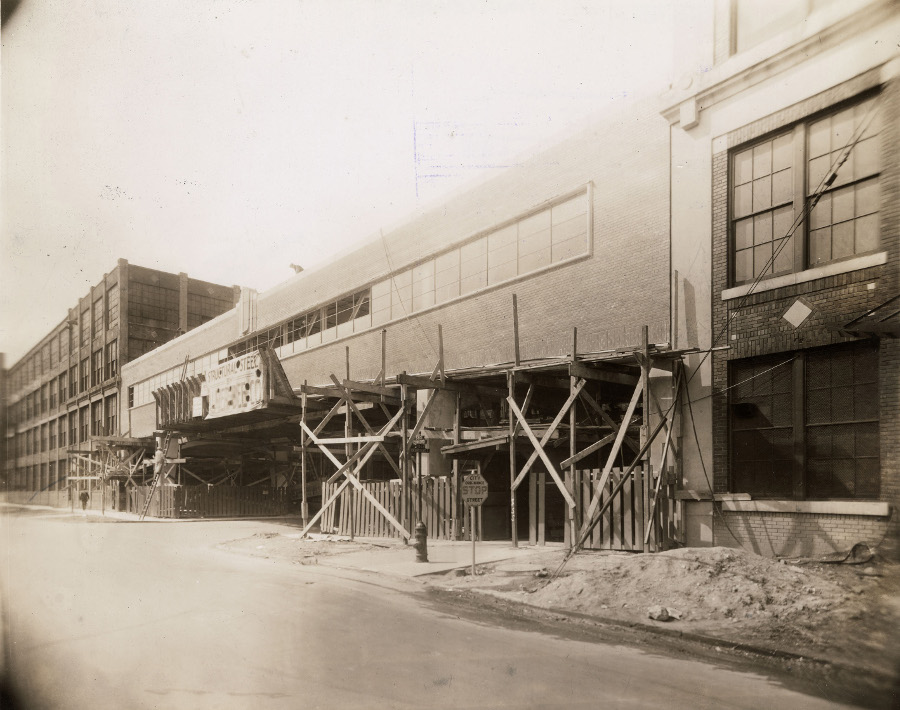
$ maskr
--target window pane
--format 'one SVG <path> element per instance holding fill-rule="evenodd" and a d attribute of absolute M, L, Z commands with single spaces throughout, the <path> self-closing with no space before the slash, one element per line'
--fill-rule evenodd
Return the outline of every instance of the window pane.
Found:
<path fill-rule="evenodd" d="M 406 270 L 394 275 L 391 293 L 391 314 L 392 318 L 397 318 L 404 317 L 410 313 L 412 309 L 412 270 Z"/>
<path fill-rule="evenodd" d="M 772 244 L 770 242 L 761 246 L 754 247 L 754 277 L 767 274 L 772 272 L 771 255 L 772 257 Z"/>
<path fill-rule="evenodd" d="M 767 212 L 762 214 L 758 215 L 753 218 L 753 231 L 754 229 L 753 243 L 756 245 L 772 241 L 772 212 Z"/>
<path fill-rule="evenodd" d="M 734 192 L 734 199 L 733 208 L 734 216 L 738 218 L 750 214 L 752 210 L 752 184 L 749 183 L 735 187 Z"/>
<path fill-rule="evenodd" d="M 507 280 L 516 276 L 517 272 L 517 242 L 518 236 L 517 225 L 513 224 L 501 230 L 491 233 L 488 237 L 488 283 L 493 284 Z"/>
<path fill-rule="evenodd" d="M 487 242 L 486 238 L 481 238 L 473 242 L 463 245 L 460 249 L 460 294 L 470 293 L 487 285 Z"/>
<path fill-rule="evenodd" d="M 371 290 L 372 296 L 372 303 L 373 325 L 379 325 L 385 323 L 390 320 L 390 281 L 382 281 L 373 285 Z"/>
<path fill-rule="evenodd" d="M 810 233 L 810 251 L 809 256 L 811 265 L 815 265 L 826 262 L 831 260 L 831 228 L 824 228 Z"/>
<path fill-rule="evenodd" d="M 754 180 L 752 191 L 753 197 L 752 201 L 753 205 L 753 211 L 766 209 L 772 206 L 772 192 L 771 177 L 766 177 Z"/>
<path fill-rule="evenodd" d="M 852 219 L 855 216 L 854 211 L 854 200 L 855 188 L 852 186 L 836 190 L 832 195 L 832 221 L 836 223 Z"/>
<path fill-rule="evenodd" d="M 773 171 L 781 171 L 792 167 L 793 159 L 793 141 L 792 136 L 789 132 L 773 140 L 772 161 L 772 167 Z"/>
<path fill-rule="evenodd" d="M 809 158 L 815 158 L 830 154 L 831 148 L 830 135 L 831 137 L 830 121 L 829 117 L 810 125 L 808 132 L 808 142 Z"/>
<path fill-rule="evenodd" d="M 735 282 L 740 283 L 747 281 L 753 278 L 752 260 L 752 249 L 747 249 L 736 252 L 735 257 Z"/>
<path fill-rule="evenodd" d="M 880 171 L 880 142 L 878 138 L 874 137 L 859 142 L 853 149 L 855 178 L 859 179 L 876 173 Z"/>
<path fill-rule="evenodd" d="M 823 182 L 830 169 L 831 163 L 831 158 L 829 154 L 809 161 L 807 190 L 809 194 L 813 194 Z"/>
<path fill-rule="evenodd" d="M 460 255 L 459 250 L 455 250 L 439 256 L 435 260 L 435 295 L 437 303 L 441 303 L 456 297 L 460 295 Z"/>
<path fill-rule="evenodd" d="M 772 178 L 772 203 L 776 205 L 792 201 L 793 195 L 793 177 L 792 170 L 789 168 L 774 174 Z"/>
<path fill-rule="evenodd" d="M 767 142 L 753 148 L 753 177 L 758 178 L 768 176 L 772 171 L 772 148 L 771 143 Z"/>
<path fill-rule="evenodd" d="M 551 264 L 551 254 L 550 211 L 546 210 L 519 222 L 519 273 L 523 274 Z"/>
<path fill-rule="evenodd" d="M 434 261 L 430 260 L 413 268 L 413 310 L 419 311 L 434 305 L 435 300 L 434 295 Z"/>
<path fill-rule="evenodd" d="M 856 207 L 855 214 L 859 216 L 879 211 L 880 193 L 879 182 L 875 179 L 871 179 L 856 185 Z"/>
<path fill-rule="evenodd" d="M 735 222 L 735 249 L 743 249 L 752 245 L 753 241 L 753 219 L 745 219 Z"/>
<path fill-rule="evenodd" d="M 837 259 L 851 256 L 854 252 L 854 229 L 853 222 L 846 222 L 834 225 L 832 229 L 832 258 Z"/>
<path fill-rule="evenodd" d="M 748 183 L 752 180 L 753 158 L 753 149 L 740 152 L 734 156 L 734 175 L 735 185 L 740 185 Z"/>
<path fill-rule="evenodd" d="M 856 253 L 863 253 L 877 249 L 880 243 L 879 233 L 880 229 L 878 213 L 859 218 L 855 222 L 855 247 Z"/>

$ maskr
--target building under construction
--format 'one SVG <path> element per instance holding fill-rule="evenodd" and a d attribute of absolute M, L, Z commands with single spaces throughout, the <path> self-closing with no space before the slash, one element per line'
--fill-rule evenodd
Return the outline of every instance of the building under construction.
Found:
<path fill-rule="evenodd" d="M 349 534 L 409 536 L 420 517 L 430 536 L 455 539 L 469 533 L 458 495 L 461 474 L 474 468 L 487 479 L 490 493 L 475 524 L 482 538 L 563 542 L 581 534 L 595 544 L 627 549 L 658 548 L 684 536 L 674 494 L 678 486 L 679 408 L 674 405 L 684 380 L 680 356 L 669 345 L 667 126 L 653 103 L 627 105 L 582 133 L 377 237 L 324 267 L 302 273 L 266 293 L 244 290 L 238 307 L 124 367 L 123 423 L 138 448 L 142 437 L 155 436 L 167 451 L 158 493 L 148 502 L 150 467 L 131 474 L 133 510 L 179 515 L 233 515 L 255 506 L 277 513 L 297 504 L 307 525 Z"/>

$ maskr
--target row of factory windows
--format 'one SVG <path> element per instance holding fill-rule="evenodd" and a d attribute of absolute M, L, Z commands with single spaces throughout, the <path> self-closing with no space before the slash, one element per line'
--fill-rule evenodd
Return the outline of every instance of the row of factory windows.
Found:
<path fill-rule="evenodd" d="M 12 490 L 58 490 L 66 487 L 67 469 L 67 459 L 45 462 L 37 464 L 22 466 L 16 469 L 11 485 Z"/>
<path fill-rule="evenodd" d="M 102 349 L 95 350 L 90 357 L 82 359 L 78 365 L 74 365 L 26 395 L 10 407 L 9 414 L 12 423 L 24 422 L 41 416 L 63 405 L 69 399 L 87 391 L 91 388 L 117 376 L 118 372 L 118 349 L 117 340 L 112 340 Z"/>
<path fill-rule="evenodd" d="M 442 253 L 415 266 L 397 272 L 388 278 L 315 308 L 189 364 L 187 375 L 202 373 L 226 360 L 268 346 L 282 357 L 363 331 L 524 275 L 588 254 L 590 247 L 590 214 L 587 190 Z M 179 380 L 182 367 L 177 366 L 128 389 L 129 407 L 151 404 L 153 390 Z"/>
<path fill-rule="evenodd" d="M 92 436 L 110 436 L 118 434 L 118 408 L 117 395 L 113 394 L 104 399 L 96 401 L 40 425 L 16 434 L 15 441 L 15 451 L 17 457 L 32 455 L 63 448 L 87 441 Z"/>

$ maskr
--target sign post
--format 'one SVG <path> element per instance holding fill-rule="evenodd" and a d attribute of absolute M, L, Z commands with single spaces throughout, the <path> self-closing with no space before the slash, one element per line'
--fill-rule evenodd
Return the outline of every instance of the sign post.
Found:
<path fill-rule="evenodd" d="M 460 489 L 463 505 L 470 507 L 470 532 L 472 540 L 472 575 L 475 575 L 476 544 L 475 521 L 475 508 L 481 506 L 488 496 L 488 485 L 478 469 L 472 469 L 464 474 Z"/>

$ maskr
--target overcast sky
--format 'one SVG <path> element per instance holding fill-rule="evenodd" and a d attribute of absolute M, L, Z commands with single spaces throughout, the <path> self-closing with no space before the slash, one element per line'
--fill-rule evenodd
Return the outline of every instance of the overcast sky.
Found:
<path fill-rule="evenodd" d="M 0 345 L 11 365 L 31 347 L 122 257 L 136 264 L 264 290 L 291 276 L 291 262 L 310 268 L 490 171 L 503 169 L 614 102 L 668 85 L 672 53 L 672 4 L 660 1 L 454 1 L 162 0 L 23 0 L 2 31 L 2 315 Z"/>

